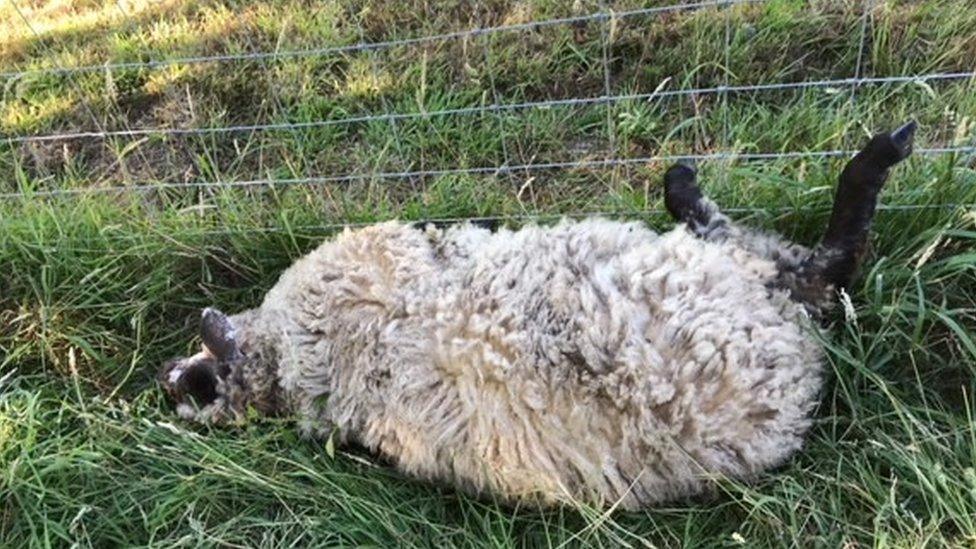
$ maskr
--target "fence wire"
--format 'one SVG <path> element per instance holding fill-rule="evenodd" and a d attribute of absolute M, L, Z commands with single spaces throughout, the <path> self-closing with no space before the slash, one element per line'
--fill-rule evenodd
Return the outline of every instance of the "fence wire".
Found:
<path fill-rule="evenodd" d="M 584 15 L 489 27 L 485 27 L 427 36 L 376 42 L 361 42 L 350 45 L 298 50 L 250 52 L 246 53 L 185 57 L 135 62 L 107 63 L 70 67 L 57 67 L 5 72 L 0 73 L 0 78 L 13 78 L 133 69 L 154 69 L 174 65 L 191 65 L 196 64 L 289 59 L 326 56 L 366 51 L 382 50 L 405 46 L 415 46 L 500 33 L 538 30 L 543 28 L 593 22 L 601 22 L 614 18 L 628 18 L 730 5 L 765 2 L 769 0 L 708 0 L 702 1 L 645 8 L 616 12 L 605 11 Z"/>
<path fill-rule="evenodd" d="M 0 194 L 0 199 L 33 198 L 115 193 L 200 189 L 222 189 L 264 187 L 304 186 L 395 179 L 418 179 L 434 177 L 476 175 L 500 176 L 525 172 L 552 170 L 593 169 L 664 162 L 703 162 L 719 160 L 738 161 L 772 161 L 785 159 L 847 157 L 853 156 L 858 150 L 824 150 L 758 153 L 718 152 L 710 153 L 665 155 L 556 162 L 533 163 L 508 166 L 489 166 L 405 171 L 357 173 L 334 176 L 314 176 L 310 177 L 224 181 L 202 181 L 179 183 L 141 183 L 119 186 L 87 187 L 17 192 Z M 913 154 L 923 156 L 976 153 L 976 146 L 917 148 Z"/>
<path fill-rule="evenodd" d="M 449 225 L 468 222 L 521 223 L 530 223 L 558 221 L 565 218 L 579 220 L 593 217 L 635 219 L 670 216 L 669 212 L 661 208 L 648 208 L 635 210 L 595 210 L 564 212 L 531 212 L 493 215 L 460 217 L 456 216 L 434 217 L 414 220 L 406 222 L 423 226 L 427 224 L 444 224 Z M 347 228 L 361 228 L 376 224 L 375 221 L 350 222 L 266 227 L 233 227 L 207 228 L 192 232 L 197 235 L 265 234 L 312 235 L 333 232 Z M 879 204 L 875 210 L 882 212 L 893 212 L 931 210 L 976 210 L 976 203 L 944 203 L 940 204 Z M 780 206 L 776 207 L 735 207 L 721 208 L 722 213 L 738 215 L 810 213 L 810 208 Z M 830 206 L 816 209 L 821 213 L 830 212 Z"/>
<path fill-rule="evenodd" d="M 707 87 L 675 90 L 662 90 L 646 93 L 562 99 L 466 107 L 420 112 L 374 114 L 336 119 L 295 122 L 237 125 L 196 128 L 150 128 L 12 136 L 3 139 L 11 143 L 60 141 L 81 139 L 129 137 L 207 135 L 213 134 L 264 131 L 307 129 L 375 122 L 402 121 L 447 116 L 472 115 L 525 110 L 599 105 L 630 101 L 646 101 L 672 97 L 799 89 L 855 87 L 863 85 L 923 83 L 935 81 L 976 79 L 976 71 L 896 76 L 834 79 L 796 82 Z"/>
<path fill-rule="evenodd" d="M 351 45 L 284 51 L 258 51 L 236 54 L 182 57 L 136 62 L 126 62 L 2 72 L 0 78 L 15 79 L 58 74 L 72 79 L 80 73 L 134 69 L 154 69 L 174 65 L 259 61 L 264 65 L 275 60 L 329 56 L 355 52 L 370 52 L 508 32 L 526 32 L 553 26 L 600 22 L 604 88 L 601 96 L 507 103 L 501 103 L 491 72 L 492 104 L 415 112 L 388 112 L 331 119 L 202 127 L 175 127 L 103 129 L 96 116 L 90 113 L 97 130 L 27 135 L 13 135 L 0 138 L 11 146 L 18 144 L 156 136 L 198 136 L 244 132 L 296 130 L 387 121 L 396 132 L 395 122 L 438 117 L 513 113 L 526 110 L 599 105 L 608 105 L 607 133 L 612 145 L 606 158 L 569 161 L 510 164 L 508 146 L 503 142 L 505 165 L 356 173 L 333 176 L 243 180 L 192 181 L 183 183 L 135 182 L 126 185 L 47 189 L 0 193 L 0 199 L 51 198 L 95 194 L 196 189 L 200 190 L 321 185 L 397 179 L 413 180 L 434 177 L 476 175 L 498 177 L 537 171 L 597 169 L 665 162 L 726 161 L 725 170 L 735 161 L 846 157 L 857 153 L 852 150 L 795 151 L 746 153 L 729 150 L 696 154 L 673 154 L 620 158 L 615 142 L 610 106 L 616 103 L 709 95 L 718 95 L 726 110 L 722 146 L 735 149 L 729 135 L 728 98 L 734 94 L 813 89 L 849 89 L 852 103 L 860 86 L 892 84 L 925 84 L 933 82 L 975 80 L 976 71 L 944 72 L 904 75 L 864 76 L 873 30 L 871 23 L 874 0 L 864 0 L 859 25 L 860 32 L 855 71 L 852 77 L 804 81 L 728 85 L 732 43 L 730 7 L 740 4 L 761 3 L 767 0 L 709 0 L 615 12 L 604 4 L 598 13 L 515 24 L 478 28 L 433 35 L 376 42 L 361 41 Z M 716 7 L 724 8 L 724 76 L 722 85 L 665 90 L 668 81 L 662 82 L 654 92 L 613 94 L 608 53 L 615 22 L 627 18 Z M 659 209 L 652 210 L 519 214 L 526 219 L 587 216 L 591 215 L 638 216 L 664 213 Z M 976 145 L 916 149 L 916 154 L 926 156 L 976 153 Z M 880 206 L 881 210 L 902 210 L 968 207 L 972 204 L 907 204 Z M 797 208 L 728 208 L 733 213 L 793 211 Z M 313 231 L 357 224 L 336 224 L 305 228 Z M 518 220 L 520 215 L 478 218 L 492 220 Z M 435 219 L 442 222 L 460 221 L 464 218 Z"/>

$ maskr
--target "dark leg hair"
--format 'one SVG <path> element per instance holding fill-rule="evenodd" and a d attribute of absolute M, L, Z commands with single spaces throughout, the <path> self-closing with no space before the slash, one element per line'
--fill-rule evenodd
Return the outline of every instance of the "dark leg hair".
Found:
<path fill-rule="evenodd" d="M 676 221 L 683 222 L 696 235 L 706 239 L 724 239 L 728 234 L 730 222 L 729 218 L 720 212 L 716 204 L 703 195 L 697 183 L 697 172 L 692 166 L 684 164 L 675 164 L 668 169 L 664 175 L 665 193 L 664 197 L 666 209 Z"/>
<path fill-rule="evenodd" d="M 878 196 L 888 176 L 889 169 L 911 155 L 916 124 L 913 120 L 893 132 L 875 135 L 864 148 L 850 160 L 841 174 L 828 227 L 820 244 L 815 252 L 801 268 L 806 274 L 820 279 L 819 284 L 839 289 L 849 287 L 865 253 L 869 231 L 875 212 Z"/>
<path fill-rule="evenodd" d="M 773 286 L 789 291 L 793 299 L 806 305 L 811 312 L 819 312 L 830 300 L 833 290 L 848 287 L 865 253 L 868 235 L 879 195 L 890 168 L 911 154 L 916 123 L 910 122 L 893 132 L 875 135 L 861 151 L 850 160 L 841 174 L 828 227 L 822 241 L 812 253 L 803 247 L 785 242 L 775 237 L 741 227 L 722 214 L 714 203 L 703 195 L 696 181 L 696 172 L 693 167 L 679 164 L 671 167 L 665 174 L 665 204 L 668 211 L 677 221 L 684 222 L 693 233 L 707 240 L 734 242 L 776 262 L 779 274 Z"/>

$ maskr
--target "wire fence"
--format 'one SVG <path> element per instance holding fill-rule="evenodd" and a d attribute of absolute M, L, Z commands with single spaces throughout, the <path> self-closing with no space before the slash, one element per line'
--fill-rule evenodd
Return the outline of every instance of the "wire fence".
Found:
<path fill-rule="evenodd" d="M 523 32 L 556 26 L 605 21 L 730 5 L 765 2 L 769 0 L 709 0 L 615 12 L 609 10 L 591 14 L 507 25 L 479 28 L 434 35 L 377 42 L 362 42 L 355 44 L 312 49 L 281 51 L 263 51 L 232 54 L 185 57 L 135 62 L 114 63 L 5 72 L 0 73 L 0 78 L 19 78 L 27 76 L 68 75 L 90 72 L 113 71 L 129 69 L 155 69 L 173 65 L 191 65 L 195 64 L 275 60 L 331 56 L 339 54 L 389 49 L 397 47 L 414 46 L 507 32 Z"/>
<path fill-rule="evenodd" d="M 574 219 L 585 219 L 591 217 L 606 217 L 632 219 L 646 218 L 656 216 L 671 216 L 664 208 L 646 208 L 633 210 L 620 209 L 612 210 L 594 210 L 567 212 L 528 212 L 502 215 L 435 217 L 426 218 L 416 221 L 419 225 L 432 224 L 452 224 L 468 222 L 476 223 L 481 222 L 502 222 L 552 221 L 565 218 Z M 371 221 L 290 226 L 206 229 L 198 232 L 203 235 L 212 234 L 231 234 L 239 232 L 254 233 L 316 234 L 346 228 L 362 228 L 376 223 Z M 884 212 L 969 209 L 976 208 L 976 203 L 940 203 L 938 204 L 879 204 L 876 210 Z M 774 206 L 776 207 L 722 207 L 722 213 L 737 215 L 800 213 L 809 213 L 811 209 L 800 207 Z M 820 214 L 829 212 L 830 206 L 819 209 Z"/>
<path fill-rule="evenodd" d="M 976 70 L 881 76 L 864 76 L 864 66 L 872 33 L 871 14 L 875 3 L 865 0 L 859 26 L 860 36 L 854 73 L 851 77 L 802 81 L 729 85 L 727 75 L 722 85 L 667 89 L 668 81 L 661 82 L 655 91 L 645 93 L 613 94 L 606 46 L 617 20 L 708 8 L 728 8 L 740 4 L 761 4 L 769 0 L 709 0 L 615 12 L 605 7 L 597 13 L 376 42 L 365 42 L 312 49 L 240 53 L 35 69 L 0 73 L 0 79 L 13 80 L 55 75 L 73 79 L 77 74 L 131 70 L 152 70 L 175 65 L 259 61 L 263 63 L 289 59 L 333 56 L 353 52 L 370 52 L 400 47 L 410 47 L 501 33 L 527 32 L 549 27 L 587 23 L 602 23 L 604 94 L 597 96 L 501 103 L 491 72 L 492 104 L 414 112 L 386 112 L 317 120 L 196 127 L 157 127 L 104 129 L 90 107 L 85 105 L 97 130 L 9 136 L 0 139 L 12 147 L 21 144 L 150 137 L 191 136 L 298 130 L 379 122 L 389 123 L 395 134 L 397 122 L 437 118 L 513 113 L 529 110 L 609 105 L 631 101 L 651 101 L 667 98 L 695 98 L 717 94 L 726 103 L 730 95 L 805 89 L 849 89 L 853 103 L 860 87 L 874 85 L 925 85 L 935 82 L 964 82 L 976 80 Z M 770 161 L 798 158 L 830 158 L 852 156 L 856 151 L 844 149 L 770 152 L 746 152 L 726 150 L 692 154 L 667 154 L 621 157 L 614 142 L 613 120 L 608 110 L 606 122 L 611 154 L 605 158 L 553 162 L 509 163 L 509 150 L 505 149 L 506 163 L 497 165 L 392 171 L 369 171 L 339 175 L 241 180 L 205 180 L 176 183 L 139 181 L 110 186 L 100 185 L 76 188 L 26 189 L 0 194 L 2 200 L 189 189 L 208 189 L 328 185 L 377 180 L 421 180 L 433 177 L 475 175 L 500 176 L 552 170 L 602 169 L 662 162 L 699 161 Z M 916 154 L 924 156 L 976 154 L 976 145 L 953 145 L 916 149 Z M 663 211 L 652 209 L 635 212 L 616 211 L 524 214 L 532 218 L 598 215 L 652 215 Z M 909 204 L 884 206 L 879 209 L 900 210 L 967 207 L 967 204 Z M 731 49 L 730 18 L 725 14 L 725 56 L 727 65 Z M 729 148 L 729 126 L 727 109 L 722 143 Z M 775 207 L 730 209 L 741 212 L 777 211 Z M 498 216 L 484 219 L 511 219 L 518 216 Z M 323 228 L 351 225 L 338 224 L 317 226 Z M 18 10 L 28 28 L 31 22 Z"/>
<path fill-rule="evenodd" d="M 120 186 L 91 187 L 30 191 L 0 194 L 0 199 L 32 197 L 50 197 L 87 194 L 99 194 L 187 189 L 220 189 L 262 187 L 275 187 L 347 183 L 361 181 L 392 179 L 418 179 L 434 177 L 488 174 L 496 176 L 506 174 L 547 170 L 588 169 L 647 164 L 658 162 L 690 162 L 724 160 L 756 161 L 761 160 L 771 161 L 787 159 L 849 157 L 856 154 L 857 150 L 826 150 L 762 153 L 747 153 L 725 152 L 697 154 L 666 155 L 526 164 L 507 166 L 488 166 L 391 172 L 372 172 L 330 176 L 232 181 L 208 181 L 173 183 L 151 183 Z M 916 149 L 913 154 L 924 156 L 975 153 L 976 146 L 958 146 L 954 147 L 926 148 Z"/>
<path fill-rule="evenodd" d="M 476 223 L 492 223 L 557 221 L 565 218 L 577 220 L 595 217 L 630 219 L 645 219 L 654 217 L 671 216 L 664 208 L 645 208 L 641 209 L 600 209 L 565 212 L 527 212 L 493 215 L 449 216 L 434 216 L 412 221 L 421 228 L 429 224 L 438 225 L 450 225 L 467 222 Z M 276 234 L 294 236 L 310 235 L 315 236 L 347 228 L 355 229 L 374 225 L 376 221 L 350 221 L 337 223 L 285 225 L 262 227 L 230 227 L 208 228 L 186 231 L 196 236 L 243 234 Z M 884 212 L 914 212 L 926 210 L 951 210 L 976 208 L 976 203 L 938 203 L 936 204 L 879 204 L 876 210 Z M 723 213 L 735 215 L 774 215 L 794 213 L 810 213 L 811 209 L 802 207 L 776 206 L 774 207 L 722 207 Z M 817 208 L 818 213 L 829 213 L 830 207 Z M 135 239 L 142 238 L 142 235 L 128 235 Z"/>
<path fill-rule="evenodd" d="M 661 90 L 647 93 L 608 95 L 503 104 L 497 104 L 420 112 L 374 114 L 336 119 L 194 128 L 147 128 L 101 131 L 56 133 L 52 134 L 10 136 L 5 139 L 12 143 L 61 141 L 80 139 L 101 139 L 123 137 L 195 135 L 318 128 L 363 123 L 424 119 L 443 116 L 475 115 L 523 110 L 600 105 L 628 101 L 647 101 L 662 98 L 719 94 L 817 88 L 848 87 L 876 84 L 903 84 L 950 80 L 966 80 L 976 78 L 976 71 L 943 73 L 901 76 L 833 79 L 812 81 L 712 87 L 672 90 Z"/>

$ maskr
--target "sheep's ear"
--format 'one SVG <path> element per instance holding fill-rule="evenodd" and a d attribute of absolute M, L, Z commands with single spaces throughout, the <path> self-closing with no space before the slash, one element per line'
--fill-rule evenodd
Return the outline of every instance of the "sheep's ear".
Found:
<path fill-rule="evenodd" d="M 201 335 L 203 343 L 209 352 L 222 361 L 230 360 L 240 357 L 234 328 L 229 318 L 219 310 L 212 308 L 207 308 L 202 311 L 201 328 Z"/>

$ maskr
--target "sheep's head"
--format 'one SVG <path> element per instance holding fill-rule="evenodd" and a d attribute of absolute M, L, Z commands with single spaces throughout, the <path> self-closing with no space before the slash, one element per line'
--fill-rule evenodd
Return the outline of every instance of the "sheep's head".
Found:
<path fill-rule="evenodd" d="M 207 308 L 202 312 L 201 323 L 202 350 L 189 357 L 172 360 L 164 364 L 159 374 L 159 381 L 175 404 L 177 413 L 182 418 L 201 422 L 220 423 L 243 419 L 251 408 L 265 415 L 279 412 L 279 393 L 274 364 L 268 358 L 249 332 L 250 325 L 238 326 L 242 321 L 241 317 L 232 318 L 213 308 Z"/>

